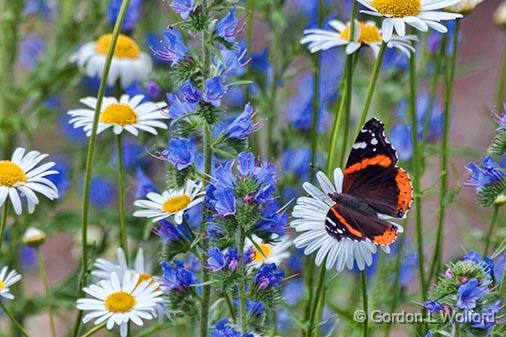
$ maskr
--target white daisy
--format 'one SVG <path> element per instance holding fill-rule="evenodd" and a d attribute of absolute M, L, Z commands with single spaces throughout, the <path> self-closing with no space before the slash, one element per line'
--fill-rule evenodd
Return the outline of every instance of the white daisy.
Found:
<path fill-rule="evenodd" d="M 189 209 L 202 202 L 204 199 L 205 192 L 202 191 L 202 184 L 188 179 L 184 187 L 177 189 L 171 189 L 160 194 L 152 192 L 146 195 L 149 200 L 139 200 L 135 201 L 134 205 L 146 209 L 136 211 L 133 215 L 137 217 L 142 217 L 153 218 L 153 223 L 169 217 L 173 216 L 176 223 L 182 224 L 184 212 Z"/>
<path fill-rule="evenodd" d="M 140 275 L 140 281 L 157 282 L 159 278 L 149 273 L 149 269 L 145 262 L 142 248 L 139 249 L 132 267 L 128 266 L 125 254 L 122 248 L 117 248 L 117 262 L 112 262 L 106 259 L 99 258 L 95 261 L 94 266 L 96 269 L 92 271 L 92 275 L 101 280 L 105 280 L 110 279 L 111 274 L 115 272 L 118 276 L 121 283 L 122 281 L 122 277 L 126 271 L 130 271 L 131 273 Z"/>
<path fill-rule="evenodd" d="M 142 51 L 134 40 L 126 35 L 120 34 L 118 38 L 107 80 L 108 86 L 113 86 L 119 78 L 121 86 L 125 88 L 136 81 L 142 81 L 147 79 L 152 70 L 152 62 L 150 56 Z M 108 34 L 100 37 L 96 41 L 87 43 L 80 47 L 78 51 L 71 56 L 71 62 L 76 63 L 83 73 L 90 77 L 101 77 L 105 63 L 108 50 L 112 40 L 112 34 Z"/>
<path fill-rule="evenodd" d="M 9 288 L 16 283 L 22 279 L 22 276 L 19 274 L 14 270 L 11 270 L 7 275 L 8 269 L 6 266 L 1 269 L 0 274 L 0 298 L 2 297 L 10 300 L 14 299 L 14 295 L 11 293 Z"/>
<path fill-rule="evenodd" d="M 307 44 L 311 53 L 326 50 L 338 46 L 346 45 L 346 53 L 351 54 L 358 50 L 362 45 L 366 45 L 372 48 L 376 57 L 379 52 L 383 39 L 381 31 L 374 22 L 359 22 L 355 25 L 354 38 L 350 40 L 351 31 L 351 27 L 350 23 L 346 24 L 337 20 L 333 20 L 328 23 L 335 31 L 329 31 L 321 29 L 310 29 L 304 31 L 305 37 L 300 40 L 301 44 Z M 397 48 L 409 56 L 415 50 L 411 42 L 419 40 L 413 35 L 402 36 L 394 35 L 390 37 L 387 43 L 387 48 Z"/>
<path fill-rule="evenodd" d="M 263 243 L 261 239 L 254 236 L 253 239 L 254 243 L 248 239 L 246 241 L 245 250 L 254 249 L 255 253 L 255 257 L 251 264 L 258 267 L 263 264 L 269 264 L 273 263 L 279 266 L 284 260 L 290 257 L 290 254 L 288 250 L 291 246 L 293 242 L 289 238 L 288 236 L 283 236 L 279 241 L 272 244 Z"/>
<path fill-rule="evenodd" d="M 52 161 L 39 166 L 36 166 L 49 155 L 35 151 L 31 151 L 25 154 L 26 150 L 23 148 L 17 148 L 13 154 L 11 160 L 4 160 L 0 161 L 0 207 L 4 206 L 8 196 L 18 216 L 22 213 L 22 208 L 21 195 L 26 198 L 29 214 L 33 213 L 36 205 L 40 202 L 35 192 L 40 193 L 51 200 L 58 198 L 58 190 L 54 183 L 45 177 L 59 173 L 55 170 L 49 170 L 56 164 Z"/>
<path fill-rule="evenodd" d="M 155 311 L 157 307 L 163 300 L 161 291 L 158 283 L 154 282 L 139 282 L 140 278 L 139 274 L 132 275 L 129 271 L 124 273 L 121 281 L 116 273 L 112 273 L 110 279 L 106 280 L 102 280 L 82 290 L 93 298 L 86 298 L 78 299 L 77 304 L 77 309 L 85 311 L 90 311 L 83 319 L 83 324 L 95 319 L 95 326 L 107 321 L 106 327 L 110 330 L 117 324 L 120 328 L 120 336 L 126 337 L 128 333 L 128 324 L 130 321 L 139 326 L 143 326 L 143 320 L 152 320 L 155 316 Z"/>
<path fill-rule="evenodd" d="M 162 102 L 157 103 L 147 102 L 142 103 L 144 96 L 138 95 L 131 97 L 127 95 L 122 95 L 119 101 L 113 97 L 104 97 L 101 108 L 97 133 L 98 134 L 109 128 L 113 128 L 113 132 L 118 135 L 125 131 L 130 133 L 135 136 L 138 136 L 139 130 L 148 132 L 157 136 L 157 131 L 155 128 L 168 129 L 168 125 L 161 120 L 168 119 L 167 115 L 163 110 L 167 105 Z M 79 101 L 89 108 L 71 110 L 67 113 L 73 117 L 69 122 L 76 128 L 82 127 L 89 137 L 91 133 L 97 101 L 95 97 L 87 97 Z"/>
<path fill-rule="evenodd" d="M 317 179 L 321 189 L 309 183 L 304 183 L 303 187 L 310 197 L 298 197 L 297 204 L 294 208 L 293 215 L 296 219 L 291 222 L 290 226 L 294 228 L 297 232 L 305 232 L 294 240 L 294 245 L 298 248 L 305 248 L 304 254 L 309 255 L 317 251 L 315 262 L 319 267 L 326 258 L 326 268 L 331 269 L 334 265 L 338 271 L 342 271 L 345 267 L 348 269 L 353 269 L 355 261 L 360 270 L 372 264 L 372 255 L 377 252 L 377 247 L 372 241 L 367 238 L 364 240 L 360 241 L 345 237 L 338 239 L 326 230 L 326 223 L 328 214 L 332 207 L 337 204 L 328 196 L 338 193 L 342 193 L 343 173 L 339 168 L 334 171 L 334 185 L 323 172 L 317 172 Z M 390 250 L 388 246 L 379 246 L 388 253 Z"/>
<path fill-rule="evenodd" d="M 467 15 L 474 11 L 477 6 L 484 2 L 484 0 L 461 0 L 460 2 L 454 5 L 447 8 L 448 11 L 465 15 Z"/>
<path fill-rule="evenodd" d="M 370 15 L 384 18 L 382 25 L 383 39 L 388 42 L 393 34 L 394 28 L 399 36 L 405 36 L 406 30 L 405 25 L 407 24 L 421 31 L 427 31 L 431 28 L 442 33 L 446 33 L 447 29 L 440 21 L 457 19 L 462 17 L 462 14 L 444 12 L 440 10 L 459 3 L 462 0 L 357 0 L 370 10 L 360 11 Z"/>

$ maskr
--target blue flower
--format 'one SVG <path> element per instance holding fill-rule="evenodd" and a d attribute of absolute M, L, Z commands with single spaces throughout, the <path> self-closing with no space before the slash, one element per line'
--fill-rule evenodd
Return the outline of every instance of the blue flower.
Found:
<path fill-rule="evenodd" d="M 506 254 L 502 254 L 496 258 L 494 262 L 493 273 L 494 280 L 499 284 L 501 284 L 504 276 L 506 263 Z"/>
<path fill-rule="evenodd" d="M 257 235 L 266 234 L 276 234 L 282 237 L 285 233 L 284 228 L 288 222 L 288 215 L 283 212 L 279 213 L 281 206 L 276 200 L 272 200 L 267 203 L 261 215 L 261 219 L 256 225 L 254 229 Z"/>
<path fill-rule="evenodd" d="M 428 312 L 432 313 L 432 314 L 441 312 L 444 309 L 442 304 L 436 301 L 428 301 L 424 303 L 424 307 Z"/>
<path fill-rule="evenodd" d="M 45 18 L 51 18 L 54 12 L 55 7 L 52 1 L 44 0 L 28 0 L 25 5 L 23 12 L 23 16 L 35 15 L 39 15 Z"/>
<path fill-rule="evenodd" d="M 236 211 L 236 204 L 235 193 L 232 188 L 221 188 L 217 189 L 211 185 L 208 189 L 207 194 L 207 198 L 209 201 L 210 206 L 212 206 L 218 214 L 220 216 L 224 217 L 228 216 L 235 215 Z"/>
<path fill-rule="evenodd" d="M 283 292 L 283 298 L 287 299 L 286 300 L 286 303 L 290 306 L 294 306 L 296 305 L 303 299 L 304 295 L 304 281 L 301 279 L 293 279 L 287 282 Z"/>
<path fill-rule="evenodd" d="M 158 190 L 155 185 L 154 183 L 149 176 L 147 176 L 145 172 L 139 166 L 138 168 L 137 166 L 135 175 L 136 177 L 136 181 L 135 198 L 137 199 L 144 198 L 146 197 L 148 193 L 154 192 L 158 192 Z"/>
<path fill-rule="evenodd" d="M 141 16 L 142 6 L 142 0 L 131 0 L 127 9 L 121 30 L 124 32 L 131 32 L 136 26 L 139 21 Z M 114 25 L 117 20 L 121 6 L 123 0 L 110 0 L 110 2 L 106 12 L 107 18 L 110 24 Z"/>
<path fill-rule="evenodd" d="M 430 331 L 424 336 L 427 337 L 433 337 L 433 335 L 432 331 Z"/>
<path fill-rule="evenodd" d="M 192 82 L 188 80 L 188 81 L 184 82 L 180 88 L 178 94 L 182 101 L 192 104 L 196 104 L 199 103 L 202 96 L 199 90 L 194 86 Z"/>
<path fill-rule="evenodd" d="M 458 292 L 458 296 L 457 307 L 464 309 L 473 309 L 477 306 L 477 301 L 488 294 L 488 289 L 479 285 L 479 281 L 476 279 L 472 279 L 467 282 L 459 287 Z"/>
<path fill-rule="evenodd" d="M 251 136 L 255 130 L 259 128 L 262 124 L 261 122 L 256 124 L 255 125 L 253 121 L 254 113 L 253 107 L 249 102 L 245 107 L 243 112 L 229 125 L 225 132 L 225 134 L 228 138 L 236 140 L 244 140 Z"/>
<path fill-rule="evenodd" d="M 255 301 L 247 299 L 246 302 L 246 310 L 249 317 L 257 317 L 261 315 L 265 312 L 265 306 L 263 302 L 261 301 Z M 237 299 L 233 302 L 239 311 L 240 303 L 239 299 Z"/>
<path fill-rule="evenodd" d="M 496 321 L 497 315 L 501 308 L 501 301 L 499 300 L 492 305 L 487 308 L 483 314 L 479 315 L 473 315 L 473 312 L 471 312 L 471 316 L 473 320 L 470 325 L 474 328 L 485 330 L 489 330 L 493 328 L 498 321 Z M 478 321 L 475 319 L 478 318 Z"/>
<path fill-rule="evenodd" d="M 50 175 L 46 177 L 49 181 L 55 184 L 59 193 L 60 199 L 61 201 L 64 197 L 66 192 L 70 185 L 70 180 L 68 176 L 68 172 L 69 170 L 68 166 L 64 160 L 58 160 L 51 170 L 57 170 L 57 174 Z"/>
<path fill-rule="evenodd" d="M 217 23 L 215 31 L 215 34 L 228 42 L 234 42 L 236 36 L 240 34 L 244 27 L 244 20 L 237 20 L 235 16 L 236 9 L 234 6 L 229 12 L 226 16 Z"/>
<path fill-rule="evenodd" d="M 176 13 L 178 13 L 183 20 L 186 20 L 190 15 L 193 11 L 195 7 L 195 0 L 173 0 L 170 6 Z"/>
<path fill-rule="evenodd" d="M 392 143 L 395 147 L 397 151 L 400 160 L 406 161 L 410 159 L 413 154 L 413 150 L 411 134 L 411 126 L 401 123 L 397 123 L 392 127 L 390 135 L 390 139 Z"/>
<path fill-rule="evenodd" d="M 150 48 L 157 59 L 175 64 L 185 58 L 189 54 L 189 50 L 184 43 L 180 34 L 176 29 L 172 28 L 167 28 L 163 34 L 163 39 L 159 40 L 156 36 L 149 38 L 149 42 Z"/>
<path fill-rule="evenodd" d="M 46 42 L 40 34 L 36 33 L 29 33 L 21 42 L 19 48 L 19 55 L 18 59 L 21 66 L 24 70 L 30 70 L 34 68 L 37 64 L 40 58 L 44 53 L 46 49 Z"/>
<path fill-rule="evenodd" d="M 96 176 L 91 179 L 90 186 L 90 201 L 92 205 L 98 208 L 105 209 L 110 207 L 116 202 L 117 194 L 116 184 L 102 177 Z"/>
<path fill-rule="evenodd" d="M 482 267 L 484 271 L 488 273 L 492 278 L 493 276 L 494 262 L 491 258 L 487 257 L 483 258 L 479 253 L 473 250 L 471 250 L 463 257 L 464 261 L 471 261 Z"/>
<path fill-rule="evenodd" d="M 246 58 L 247 54 L 247 50 L 237 46 L 233 49 L 228 49 L 224 47 L 220 47 L 220 57 L 216 56 L 214 58 L 214 62 L 217 69 L 223 74 L 242 76 L 246 71 L 246 67 L 250 60 Z"/>
<path fill-rule="evenodd" d="M 170 119 L 177 119 L 185 115 L 195 112 L 196 104 L 193 104 L 180 99 L 177 95 L 171 93 L 167 93 L 166 97 L 169 105 L 168 114 Z"/>
<path fill-rule="evenodd" d="M 281 286 L 281 282 L 284 278 L 285 274 L 283 270 L 279 270 L 276 265 L 272 263 L 273 264 L 269 264 L 261 266 L 257 273 L 255 277 L 255 283 L 259 290 L 265 290 L 271 288 L 278 288 Z"/>
<path fill-rule="evenodd" d="M 21 266 L 22 264 L 23 269 L 29 269 L 34 268 L 37 264 L 36 248 L 31 247 L 27 246 L 23 246 L 21 249 L 20 256 Z"/>
<path fill-rule="evenodd" d="M 215 247 L 211 247 L 208 251 L 208 256 L 207 264 L 211 271 L 216 272 L 220 271 L 224 269 L 226 265 L 225 261 L 225 257 L 221 250 L 219 248 Z"/>
<path fill-rule="evenodd" d="M 206 80 L 205 85 L 204 100 L 209 103 L 216 107 L 221 107 L 221 99 L 224 97 L 228 90 L 228 86 L 225 86 L 223 82 L 223 77 L 217 76 Z"/>
<path fill-rule="evenodd" d="M 123 164 L 126 169 L 131 169 L 139 165 L 143 165 L 143 160 L 146 154 L 146 150 L 144 146 L 130 141 L 126 141 L 123 145 L 123 150 L 122 148 L 123 156 Z M 113 155 L 112 160 L 112 164 L 117 167 L 118 161 L 118 154 L 116 149 Z"/>
<path fill-rule="evenodd" d="M 183 224 L 175 225 L 164 219 L 159 222 L 159 228 L 156 232 L 165 243 L 169 243 L 174 244 L 178 243 L 191 241 L 192 237 L 192 233 Z"/>
<path fill-rule="evenodd" d="M 482 168 L 474 162 L 469 163 L 466 167 L 472 172 L 472 175 L 469 182 L 466 184 L 473 186 L 475 186 L 478 192 L 485 187 L 495 184 L 506 184 L 506 174 L 503 168 L 500 167 L 492 158 L 487 156 L 483 159 L 482 164 Z"/>
<path fill-rule="evenodd" d="M 196 284 L 195 274 L 187 268 L 182 261 L 178 260 L 171 264 L 165 261 L 161 263 L 162 271 L 163 271 L 162 284 L 170 291 L 185 292 L 189 290 L 193 286 Z"/>
<path fill-rule="evenodd" d="M 216 325 L 211 332 L 211 337 L 241 337 L 241 333 L 230 325 L 228 319 L 224 319 L 216 324 Z"/>
<path fill-rule="evenodd" d="M 192 146 L 189 140 L 184 138 L 173 138 L 169 140 L 167 151 L 167 160 L 175 166 L 177 170 L 181 171 L 192 165 L 194 163 L 195 157 L 194 153 L 192 151 Z"/>

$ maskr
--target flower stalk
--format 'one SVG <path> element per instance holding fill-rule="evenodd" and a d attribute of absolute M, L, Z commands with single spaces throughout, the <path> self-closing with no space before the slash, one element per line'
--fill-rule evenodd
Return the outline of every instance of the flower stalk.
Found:
<path fill-rule="evenodd" d="M 483 252 L 483 256 L 488 256 L 488 253 L 491 242 L 491 238 L 492 238 L 499 213 L 501 205 L 495 205 L 493 210 L 492 213 L 487 232 L 484 250 Z"/>
<path fill-rule="evenodd" d="M 118 196 L 119 218 L 119 225 L 120 247 L 124 250 L 127 262 L 129 258 L 128 248 L 127 231 L 126 225 L 125 202 L 125 177 L 124 170 L 123 147 L 123 138 L 122 133 L 116 137 L 117 139 L 118 163 L 118 187 L 119 191 Z"/>
<path fill-rule="evenodd" d="M 82 293 L 82 289 L 86 283 L 88 277 L 89 269 L 88 263 L 89 258 L 88 253 L 88 230 L 90 198 L 90 189 L 94 156 L 96 144 L 99 118 L 107 84 L 107 80 L 109 73 L 116 45 L 130 0 L 123 0 L 121 6 L 112 34 L 111 42 L 107 53 L 105 63 L 97 96 L 97 100 L 96 107 L 93 119 L 93 123 L 87 151 L 83 193 L 81 237 L 81 243 L 82 247 L 81 256 L 81 271 L 78 284 L 78 298 Z M 78 337 L 81 325 L 82 311 L 78 311 L 73 331 L 72 336 Z"/>
<path fill-rule="evenodd" d="M 7 221 L 8 207 L 6 202 L 3 207 L 2 214 L 0 222 L 0 257 L 1 255 L 1 251 L 3 240 L 5 230 Z"/>
<path fill-rule="evenodd" d="M 51 335 L 53 337 L 57 337 L 56 331 L 53 309 L 52 301 L 50 295 L 50 291 L 48 279 L 44 259 L 40 247 L 37 247 L 36 250 L 37 261 L 39 270 L 39 274 L 44 287 L 45 294 L 48 311 Z"/>
<path fill-rule="evenodd" d="M 364 313 L 365 313 L 363 325 L 363 336 L 366 337 L 368 336 L 368 298 L 367 283 L 367 279 L 366 270 L 365 269 L 361 271 L 362 296 L 363 308 Z"/>
<path fill-rule="evenodd" d="M 30 337 L 26 330 L 23 327 L 16 319 L 14 315 L 5 305 L 1 300 L 0 302 L 0 307 L 2 310 L 7 316 L 11 322 L 21 334 L 25 337 Z"/>

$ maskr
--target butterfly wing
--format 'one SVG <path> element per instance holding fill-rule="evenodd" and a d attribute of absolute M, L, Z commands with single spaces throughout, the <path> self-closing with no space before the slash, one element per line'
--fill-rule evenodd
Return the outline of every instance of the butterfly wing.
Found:
<path fill-rule="evenodd" d="M 347 163 L 344 174 L 343 192 L 359 198 L 363 200 L 379 213 L 398 218 L 403 218 L 411 206 L 413 189 L 409 175 L 402 169 L 396 166 L 398 159 L 396 151 L 385 136 L 383 123 L 377 119 L 373 118 L 365 124 L 355 142 Z"/>
<path fill-rule="evenodd" d="M 358 241 L 363 241 L 368 239 L 375 244 L 383 246 L 389 246 L 398 238 L 398 228 L 394 225 L 384 220 L 377 217 L 372 217 L 365 214 L 343 206 L 339 204 L 335 204 L 328 212 L 325 225 L 328 233 L 338 240 L 347 239 Z"/>

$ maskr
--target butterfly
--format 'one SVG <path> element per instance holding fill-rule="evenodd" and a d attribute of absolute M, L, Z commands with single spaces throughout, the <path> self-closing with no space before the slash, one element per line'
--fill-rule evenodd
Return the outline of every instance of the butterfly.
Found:
<path fill-rule="evenodd" d="M 373 118 L 364 125 L 352 147 L 344 172 L 342 193 L 329 194 L 328 196 L 335 203 L 328 211 L 325 222 L 325 230 L 337 240 L 348 239 L 359 241 L 369 240 L 379 246 L 388 246 L 395 242 L 402 227 L 396 225 L 389 221 L 392 218 L 404 218 L 409 210 L 413 200 L 413 188 L 410 177 L 405 170 L 397 166 L 398 158 L 396 151 L 386 137 L 384 131 L 384 125 L 380 120 Z"/>

